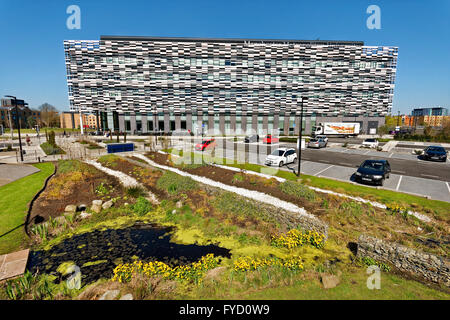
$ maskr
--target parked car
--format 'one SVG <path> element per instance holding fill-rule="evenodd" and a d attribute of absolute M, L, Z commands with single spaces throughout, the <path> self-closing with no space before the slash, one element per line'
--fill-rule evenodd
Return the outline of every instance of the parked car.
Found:
<path fill-rule="evenodd" d="M 309 140 L 308 144 L 308 148 L 319 148 L 326 147 L 327 143 L 325 140 L 316 138 L 313 138 Z"/>
<path fill-rule="evenodd" d="M 215 147 L 216 145 L 215 139 L 206 139 L 202 141 L 202 142 L 195 145 L 195 150 L 200 151 L 204 151 L 205 149 L 209 149 Z"/>
<path fill-rule="evenodd" d="M 359 182 L 367 182 L 380 185 L 382 186 L 386 178 L 389 178 L 391 170 L 389 162 L 386 160 L 365 160 L 358 168 L 355 174 L 355 180 Z"/>
<path fill-rule="evenodd" d="M 269 166 L 273 165 L 281 167 L 285 164 L 292 163 L 297 159 L 297 154 L 294 148 L 279 148 L 275 150 L 269 155 L 268 155 L 265 161 L 265 164 Z"/>
<path fill-rule="evenodd" d="M 323 139 L 326 143 L 327 145 L 328 141 L 328 137 L 325 135 L 318 135 L 314 137 L 317 139 Z"/>
<path fill-rule="evenodd" d="M 263 143 L 270 144 L 274 143 L 278 143 L 279 142 L 279 138 L 273 136 L 269 134 L 263 139 Z"/>
<path fill-rule="evenodd" d="M 369 139 L 365 139 L 362 144 L 363 147 L 376 148 L 378 147 L 379 143 L 377 139 L 371 138 L 367 138 Z"/>
<path fill-rule="evenodd" d="M 245 136 L 244 141 L 245 143 L 258 142 L 259 142 L 259 135 L 255 134 L 253 135 L 249 135 Z"/>
<path fill-rule="evenodd" d="M 425 160 L 434 160 L 441 161 L 445 162 L 447 159 L 447 152 L 443 147 L 439 146 L 428 146 L 428 147 L 424 149 L 422 157 Z"/>

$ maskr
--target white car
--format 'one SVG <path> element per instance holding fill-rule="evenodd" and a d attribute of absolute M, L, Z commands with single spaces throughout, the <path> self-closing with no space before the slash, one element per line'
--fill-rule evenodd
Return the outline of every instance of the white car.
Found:
<path fill-rule="evenodd" d="M 367 139 L 365 139 L 362 144 L 363 147 L 376 148 L 377 148 L 379 143 L 378 140 L 371 138 Z"/>
<path fill-rule="evenodd" d="M 324 140 L 327 145 L 328 141 L 328 137 L 325 135 L 319 135 L 315 136 L 316 139 L 320 139 Z"/>
<path fill-rule="evenodd" d="M 265 161 L 265 164 L 269 166 L 275 165 L 280 167 L 286 164 L 295 162 L 297 158 L 297 154 L 294 148 L 279 148 L 275 150 L 269 155 L 268 155 Z"/>

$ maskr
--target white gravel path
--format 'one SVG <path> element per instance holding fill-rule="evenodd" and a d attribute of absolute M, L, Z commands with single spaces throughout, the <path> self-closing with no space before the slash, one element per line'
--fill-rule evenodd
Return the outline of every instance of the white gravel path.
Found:
<path fill-rule="evenodd" d="M 383 209 L 387 209 L 387 205 L 373 201 L 368 200 L 360 197 L 355 197 L 340 193 L 329 190 L 319 188 L 310 186 L 306 186 L 312 190 L 328 194 L 332 194 L 341 197 L 350 199 L 359 202 L 365 203 Z M 268 179 L 273 178 L 282 183 L 286 181 L 286 179 L 279 177 L 266 174 L 260 173 L 253 171 L 242 170 L 238 168 L 221 165 L 213 164 L 218 167 L 228 170 L 239 172 L 243 171 L 247 174 L 250 174 L 266 178 Z M 408 211 L 407 213 L 413 216 L 422 221 L 427 222 L 433 221 L 427 216 L 418 212 L 412 211 Z M 160 153 L 167 154 L 166 152 L 160 151 Z"/>
<path fill-rule="evenodd" d="M 89 160 L 88 159 L 84 160 L 86 163 L 91 165 L 111 176 L 117 177 L 124 187 L 128 188 L 133 187 L 140 187 L 145 189 L 145 187 L 135 179 L 131 177 L 120 171 L 110 169 L 93 160 Z M 148 193 L 147 198 L 148 200 L 155 204 L 159 204 L 159 201 L 155 195 L 149 191 L 146 192 Z"/>
<path fill-rule="evenodd" d="M 227 185 L 210 179 L 209 178 L 193 175 L 178 169 L 171 167 L 158 164 L 149 159 L 141 154 L 135 154 L 133 155 L 147 162 L 152 166 L 165 170 L 171 171 L 180 175 L 189 177 L 195 181 L 215 187 L 244 196 L 248 198 L 272 205 L 276 207 L 279 207 L 291 212 L 298 213 L 299 215 L 307 217 L 311 219 L 318 220 L 317 217 L 310 214 L 303 208 L 301 208 L 289 202 L 284 201 L 275 197 L 256 191 Z"/>

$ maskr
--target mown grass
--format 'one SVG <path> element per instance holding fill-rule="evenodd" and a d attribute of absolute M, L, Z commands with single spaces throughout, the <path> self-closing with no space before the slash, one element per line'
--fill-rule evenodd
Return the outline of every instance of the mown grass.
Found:
<path fill-rule="evenodd" d="M 23 225 L 26 217 L 29 203 L 35 195 L 43 186 L 45 179 L 53 173 L 54 169 L 53 163 L 41 163 L 33 165 L 42 171 L 38 172 L 0 187 L 0 249 L 0 254 L 8 253 L 22 249 L 26 247 L 28 239 L 25 233 Z"/>

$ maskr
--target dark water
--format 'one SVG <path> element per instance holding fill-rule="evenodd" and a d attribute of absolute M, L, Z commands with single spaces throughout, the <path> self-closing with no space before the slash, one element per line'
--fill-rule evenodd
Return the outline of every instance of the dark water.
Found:
<path fill-rule="evenodd" d="M 230 250 L 210 244 L 205 246 L 177 244 L 170 242 L 170 233 L 174 229 L 151 224 L 137 224 L 131 227 L 116 230 L 96 231 L 74 236 L 54 246 L 49 251 L 34 251 L 30 252 L 27 268 L 33 273 L 37 271 L 58 276 L 58 281 L 62 280 L 57 270 L 58 266 L 63 262 L 72 261 L 81 269 L 82 279 L 82 286 L 103 278 L 111 278 L 119 258 L 121 263 L 133 262 L 133 256 L 137 256 L 139 260 L 146 262 L 156 260 L 164 262 L 172 266 L 188 264 L 198 260 L 207 253 L 212 253 L 216 256 L 230 257 Z M 89 266 L 81 267 L 84 263 L 107 259 L 107 262 Z"/>

